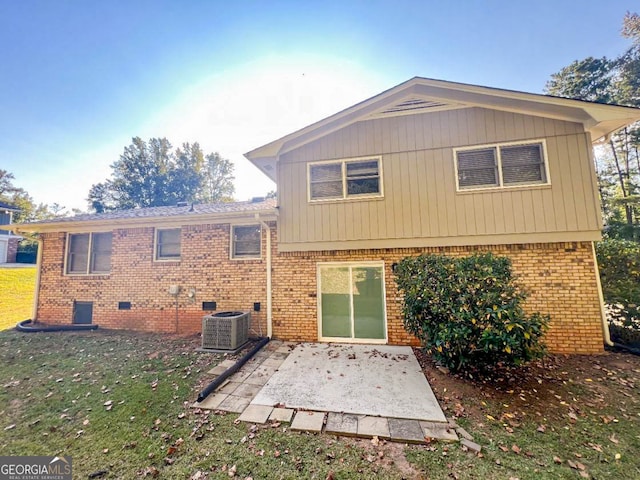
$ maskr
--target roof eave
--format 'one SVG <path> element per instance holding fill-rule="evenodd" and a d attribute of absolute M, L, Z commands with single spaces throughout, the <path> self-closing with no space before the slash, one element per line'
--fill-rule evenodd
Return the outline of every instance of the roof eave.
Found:
<path fill-rule="evenodd" d="M 173 226 L 207 224 L 216 224 L 259 219 L 266 221 L 276 221 L 279 213 L 277 208 L 239 212 L 209 213 L 207 214 L 199 213 L 188 215 L 179 215 L 110 219 L 79 220 L 75 221 L 71 220 L 58 222 L 26 224 L 13 224 L 14 230 L 18 232 L 41 233 L 55 232 L 109 230 L 124 227 L 142 227 Z"/>
<path fill-rule="evenodd" d="M 629 124 L 640 120 L 640 109 L 629 107 L 602 104 L 532 93 L 515 91 L 418 77 L 415 77 L 384 92 L 274 141 L 246 153 L 245 157 L 275 181 L 278 160 L 280 155 L 334 131 L 361 120 L 384 104 L 410 94 L 426 95 L 449 100 L 467 103 L 469 107 L 492 107 L 509 111 L 548 117 L 583 124 L 584 128 L 591 133 L 593 142 Z"/>

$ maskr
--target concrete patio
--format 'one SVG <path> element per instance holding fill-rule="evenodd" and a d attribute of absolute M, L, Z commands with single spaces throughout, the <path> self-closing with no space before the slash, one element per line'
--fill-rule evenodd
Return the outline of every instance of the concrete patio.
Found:
<path fill-rule="evenodd" d="M 291 422 L 291 429 L 371 438 L 375 436 L 401 442 L 422 443 L 431 438 L 453 441 L 458 437 L 447 421 L 410 347 L 378 345 L 332 344 L 288 344 L 272 341 L 215 392 L 193 407 L 240 413 L 239 420 L 254 423 L 265 423 L 269 421 Z M 208 373 L 218 375 L 234 363 L 226 359 Z"/>

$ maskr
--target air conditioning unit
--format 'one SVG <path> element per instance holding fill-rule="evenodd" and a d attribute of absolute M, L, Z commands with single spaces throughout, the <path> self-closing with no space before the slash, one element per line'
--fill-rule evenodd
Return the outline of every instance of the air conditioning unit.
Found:
<path fill-rule="evenodd" d="M 209 349 L 233 350 L 241 346 L 248 341 L 248 337 L 250 317 L 250 312 L 232 311 L 227 311 L 204 316 L 202 322 L 202 349 Z"/>

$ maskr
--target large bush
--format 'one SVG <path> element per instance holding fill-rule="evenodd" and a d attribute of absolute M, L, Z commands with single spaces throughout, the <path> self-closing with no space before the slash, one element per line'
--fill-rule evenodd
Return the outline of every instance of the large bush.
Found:
<path fill-rule="evenodd" d="M 640 244 L 630 241 L 609 239 L 596 244 L 596 250 L 604 298 L 607 304 L 610 316 L 617 325 L 640 330 Z"/>
<path fill-rule="evenodd" d="M 462 258 L 456 258 L 440 255 L 426 255 L 403 259 L 396 267 L 396 282 L 404 297 L 403 311 L 405 328 L 420 339 L 426 349 L 438 361 L 452 370 L 466 370 L 470 367 L 481 369 L 500 363 L 511 365 L 518 365 L 543 355 L 545 350 L 542 339 L 548 324 L 548 318 L 537 313 L 526 315 L 521 306 L 526 297 L 513 280 L 510 259 L 486 253 Z"/>

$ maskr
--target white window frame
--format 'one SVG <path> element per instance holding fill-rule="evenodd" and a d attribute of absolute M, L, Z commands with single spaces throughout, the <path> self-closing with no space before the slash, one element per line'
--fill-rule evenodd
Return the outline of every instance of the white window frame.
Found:
<path fill-rule="evenodd" d="M 505 142 L 486 144 L 453 148 L 453 158 L 456 187 L 456 192 L 460 193 L 481 191 L 486 190 L 527 189 L 550 186 L 551 182 L 548 160 L 546 139 L 542 138 L 540 139 L 535 139 L 509 142 Z M 512 146 L 536 145 L 541 144 L 546 182 L 529 183 L 525 183 L 510 185 L 504 185 L 502 167 L 501 148 Z M 466 188 L 459 185 L 458 168 L 458 152 L 487 149 L 496 149 L 496 156 L 499 184 L 494 186 L 482 186 Z"/>
<path fill-rule="evenodd" d="M 113 231 L 96 231 L 94 232 L 69 232 L 66 234 L 65 247 L 63 271 L 65 276 L 101 276 L 110 275 L 111 271 L 111 267 L 108 271 L 92 271 L 92 259 L 93 237 L 96 234 L 106 234 L 108 233 L 112 235 L 112 251 L 110 257 L 110 268 L 111 266 L 111 259 L 113 255 Z M 68 271 L 69 265 L 69 258 L 71 239 L 72 235 L 89 235 L 89 239 L 87 255 L 87 266 L 85 272 L 72 272 Z"/>
<path fill-rule="evenodd" d="M 335 160 L 311 162 L 307 164 L 307 198 L 309 203 L 326 202 L 331 202 L 352 201 L 362 199 L 382 198 L 384 196 L 383 189 L 383 179 L 382 156 L 370 156 L 339 159 Z M 347 190 L 348 184 L 346 174 L 346 163 L 364 161 L 377 161 L 378 165 L 379 189 L 379 193 L 363 194 L 356 194 L 348 195 Z M 319 198 L 315 199 L 311 197 L 311 168 L 315 166 L 330 164 L 341 164 L 342 184 L 342 197 L 324 198 Z"/>
<path fill-rule="evenodd" d="M 229 256 L 230 260 L 238 261 L 253 260 L 253 261 L 262 259 L 262 225 L 258 223 L 240 223 L 236 224 L 230 224 L 230 239 Z M 237 227 L 254 227 L 257 226 L 259 230 L 260 246 L 259 251 L 259 255 L 255 256 L 238 256 L 240 257 L 234 255 L 234 229 Z"/>
<path fill-rule="evenodd" d="M 317 334 L 319 341 L 323 342 L 346 343 L 388 344 L 388 328 L 387 309 L 386 286 L 386 274 L 384 261 L 365 261 L 361 262 L 316 262 L 316 293 L 317 307 Z M 351 270 L 358 267 L 379 267 L 382 271 L 382 292 L 384 320 L 384 327 L 385 337 L 382 339 L 365 339 L 355 338 L 354 333 L 354 326 L 353 317 L 351 320 L 351 337 L 323 337 L 322 333 L 322 329 L 321 268 L 324 267 L 337 267 L 335 268 L 347 267 Z M 353 295 L 351 295 L 351 311 L 353 314 Z"/>
<path fill-rule="evenodd" d="M 166 228 L 154 228 L 154 237 L 153 262 L 178 262 L 181 260 L 182 252 L 182 227 L 168 227 Z M 178 230 L 180 235 L 180 255 L 176 257 L 159 257 L 158 243 L 159 237 L 159 233 L 162 231 L 167 231 L 170 230 Z"/>

